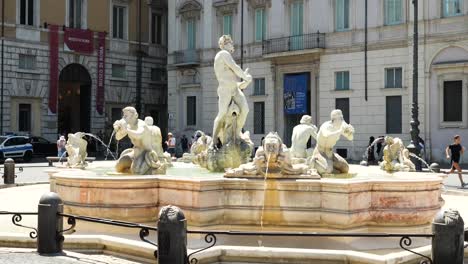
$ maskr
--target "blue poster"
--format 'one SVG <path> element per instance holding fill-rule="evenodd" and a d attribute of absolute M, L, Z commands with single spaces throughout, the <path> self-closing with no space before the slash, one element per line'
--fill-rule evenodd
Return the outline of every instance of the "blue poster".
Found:
<path fill-rule="evenodd" d="M 304 74 L 285 75 L 284 80 L 284 112 L 287 114 L 307 114 L 307 101 L 308 79 L 309 73 L 302 73 Z"/>

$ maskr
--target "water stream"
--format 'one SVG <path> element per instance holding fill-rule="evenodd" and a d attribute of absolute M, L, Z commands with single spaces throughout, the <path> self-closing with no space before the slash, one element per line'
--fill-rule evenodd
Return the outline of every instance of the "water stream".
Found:
<path fill-rule="evenodd" d="M 413 157 L 417 159 L 423 163 L 429 170 L 429 171 L 434 172 L 430 167 L 429 165 L 425 160 L 413 153 L 409 153 L 409 156 Z"/>
<path fill-rule="evenodd" d="M 65 152 L 60 156 L 59 161 L 60 163 L 61 161 L 61 160 L 65 155 L 66 157 L 67 151 L 63 151 Z"/>
<path fill-rule="evenodd" d="M 263 193 L 264 197 L 263 198 L 263 202 L 260 220 L 261 231 L 263 231 L 263 222 L 265 206 L 266 197 L 267 189 L 268 171 L 270 162 L 271 154 L 268 154 L 267 160 L 267 164 L 265 173 L 264 182 L 264 188 Z M 261 248 L 263 243 L 262 238 L 264 237 L 260 236 L 260 239 L 258 240 L 258 244 Z"/>
<path fill-rule="evenodd" d="M 111 143 L 113 138 L 114 138 L 115 132 L 115 130 L 113 130 L 110 137 L 109 142 L 107 145 L 108 146 L 110 146 Z M 109 153 L 110 153 L 109 148 L 107 148 L 106 157 L 105 155 L 105 160 L 107 160 Z M 117 143 L 117 148 L 118 146 L 118 141 Z M 116 153 L 118 153 L 117 151 Z"/>
<path fill-rule="evenodd" d="M 107 153 L 110 153 L 112 157 L 113 157 L 115 161 L 116 159 L 116 158 L 112 152 L 110 150 L 108 146 L 109 145 L 107 145 L 98 137 L 90 133 L 83 133 L 84 135 L 89 136 L 97 140 L 105 147 L 106 147 L 107 151 Z"/>

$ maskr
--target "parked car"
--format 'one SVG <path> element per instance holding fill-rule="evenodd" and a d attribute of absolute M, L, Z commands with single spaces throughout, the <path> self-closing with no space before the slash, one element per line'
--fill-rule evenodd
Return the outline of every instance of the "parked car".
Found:
<path fill-rule="evenodd" d="M 24 136 L 0 136 L 0 159 L 13 158 L 22 158 L 26 162 L 32 161 L 33 153 L 33 146 L 29 142 L 29 138 Z"/>
<path fill-rule="evenodd" d="M 33 136 L 29 138 L 29 143 L 31 143 L 33 147 L 33 152 L 35 156 L 57 156 L 57 147 L 56 143 L 51 142 L 44 138 L 35 136 Z"/>

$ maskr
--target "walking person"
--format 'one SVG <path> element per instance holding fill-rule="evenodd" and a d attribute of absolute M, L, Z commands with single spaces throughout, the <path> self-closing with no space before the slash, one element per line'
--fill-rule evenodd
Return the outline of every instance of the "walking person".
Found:
<path fill-rule="evenodd" d="M 367 150 L 367 160 L 369 165 L 373 165 L 377 163 L 377 162 L 374 151 L 374 146 L 373 144 L 375 140 L 374 136 L 372 136 L 369 138 L 369 142 Z"/>
<path fill-rule="evenodd" d="M 64 154 L 66 150 L 65 148 L 66 142 L 66 140 L 64 136 L 62 134 L 57 141 L 57 149 L 58 157 L 62 157 Z"/>
<path fill-rule="evenodd" d="M 459 135 L 455 135 L 453 144 L 449 145 L 446 149 L 446 155 L 447 159 L 451 159 L 451 170 L 447 173 L 449 174 L 453 173 L 456 169 L 457 170 L 462 188 L 466 186 L 467 185 L 463 180 L 462 174 L 462 170 L 459 164 L 461 156 L 464 154 L 465 149 L 461 144 L 461 138 Z M 449 149 L 450 150 L 450 154 L 452 155 L 449 155 Z"/>
<path fill-rule="evenodd" d="M 168 134 L 168 140 L 166 141 L 167 147 L 167 152 L 171 154 L 171 157 L 174 157 L 175 155 L 176 140 L 172 133 L 170 131 Z"/>

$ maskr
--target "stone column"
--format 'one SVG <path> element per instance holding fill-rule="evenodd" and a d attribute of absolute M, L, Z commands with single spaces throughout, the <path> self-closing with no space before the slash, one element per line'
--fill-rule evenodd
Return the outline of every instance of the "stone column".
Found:
<path fill-rule="evenodd" d="M 187 257 L 187 225 L 185 217 L 180 208 L 170 205 L 162 208 L 159 214 L 158 229 L 158 264 L 185 264 Z"/>
<path fill-rule="evenodd" d="M 463 264 L 464 252 L 464 223 L 458 211 L 451 209 L 447 211 L 440 211 L 436 216 L 432 224 L 432 228 L 434 236 L 432 240 L 432 257 L 435 264 L 442 264 L 446 263 L 457 264 Z"/>

